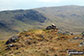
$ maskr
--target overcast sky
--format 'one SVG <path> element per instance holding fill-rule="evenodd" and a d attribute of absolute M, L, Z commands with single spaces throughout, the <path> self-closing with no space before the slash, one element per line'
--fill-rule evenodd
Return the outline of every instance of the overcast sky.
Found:
<path fill-rule="evenodd" d="M 71 5 L 77 5 L 84 6 L 84 0 L 0 0 L 0 11 L 5 10 L 9 10 L 22 9 L 30 9 L 34 8 L 45 7 L 58 6 Z"/>

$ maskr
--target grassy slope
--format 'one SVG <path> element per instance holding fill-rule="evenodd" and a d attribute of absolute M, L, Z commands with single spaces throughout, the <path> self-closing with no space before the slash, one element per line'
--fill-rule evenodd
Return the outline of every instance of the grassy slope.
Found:
<path fill-rule="evenodd" d="M 0 54 L 3 56 L 7 55 L 5 56 L 12 56 L 10 55 L 15 56 L 57 56 L 55 55 L 62 56 L 67 56 L 68 55 L 67 50 L 70 49 L 74 49 L 80 51 L 84 51 L 84 47 L 83 46 L 81 47 L 78 46 L 80 42 L 84 41 L 82 40 L 74 40 L 71 38 L 76 37 L 81 37 L 81 35 L 68 35 L 66 34 L 64 35 L 60 33 L 59 34 L 57 30 L 53 31 L 55 30 L 43 30 L 40 29 L 36 30 L 32 30 L 25 32 L 20 33 L 18 36 L 20 36 L 20 40 L 19 41 L 15 43 L 11 43 L 11 44 L 16 45 L 15 47 L 11 47 L 11 50 L 3 50 L 6 49 L 6 45 L 2 45 L 6 42 L 2 42 L 1 40 L 0 44 L 1 48 L 0 49 Z M 20 49 L 16 50 L 17 47 L 18 47 Z"/>

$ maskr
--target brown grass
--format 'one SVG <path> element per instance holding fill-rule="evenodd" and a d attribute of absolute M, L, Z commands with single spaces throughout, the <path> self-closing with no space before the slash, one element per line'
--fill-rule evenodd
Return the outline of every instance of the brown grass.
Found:
<path fill-rule="evenodd" d="M 67 50 L 70 49 L 74 49 L 80 51 L 84 51 L 84 46 L 80 47 L 79 48 L 79 43 L 84 40 L 75 40 L 71 39 L 78 36 L 81 37 L 81 35 L 67 35 L 59 34 L 58 31 L 50 30 L 42 30 L 38 29 L 40 30 L 33 30 L 25 32 L 23 32 L 19 34 L 20 40 L 18 42 L 14 43 L 11 44 L 15 45 L 15 47 L 11 47 L 10 46 L 11 50 L 5 50 L 3 54 L 2 50 L 0 54 L 4 56 L 6 55 L 7 56 L 57 56 L 55 55 L 60 56 L 68 56 Z M 5 44 L 4 46 L 3 44 L 4 48 L 2 48 L 3 51 L 5 47 L 6 48 Z M 15 49 L 18 48 L 18 50 Z"/>

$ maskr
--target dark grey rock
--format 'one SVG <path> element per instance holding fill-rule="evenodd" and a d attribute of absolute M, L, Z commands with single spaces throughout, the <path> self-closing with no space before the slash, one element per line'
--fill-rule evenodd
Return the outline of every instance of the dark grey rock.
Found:
<path fill-rule="evenodd" d="M 81 38 L 80 37 L 75 37 L 72 39 L 76 40 Z"/>
<path fill-rule="evenodd" d="M 84 32 L 80 33 L 82 34 L 82 37 L 84 37 Z"/>
<path fill-rule="evenodd" d="M 6 47 L 10 47 L 8 48 L 13 47 L 16 45 L 10 44 Z"/>
<path fill-rule="evenodd" d="M 17 36 L 13 36 L 7 40 L 6 44 L 8 44 L 16 42 L 18 39 L 19 41 L 19 37 Z"/>
<path fill-rule="evenodd" d="M 56 26 L 55 25 L 51 25 L 51 26 L 46 27 L 46 30 L 56 29 Z"/>
<path fill-rule="evenodd" d="M 81 42 L 79 46 L 84 46 L 84 41 L 82 42 Z"/>

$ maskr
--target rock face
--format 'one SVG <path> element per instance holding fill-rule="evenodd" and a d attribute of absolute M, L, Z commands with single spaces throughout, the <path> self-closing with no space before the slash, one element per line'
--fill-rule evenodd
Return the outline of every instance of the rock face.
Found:
<path fill-rule="evenodd" d="M 18 39 L 19 41 L 19 37 L 18 36 L 14 36 L 9 39 L 8 40 L 6 43 L 7 44 L 9 44 L 17 41 Z"/>
<path fill-rule="evenodd" d="M 46 30 L 56 29 L 56 26 L 55 25 L 51 25 L 51 26 L 46 27 Z"/>
<path fill-rule="evenodd" d="M 44 23 L 47 18 L 37 11 L 32 9 L 33 10 L 29 10 L 25 13 L 20 14 L 16 15 L 15 16 L 14 18 L 23 22 L 26 22 L 28 20 L 32 20 L 37 21 L 43 23 Z"/>

